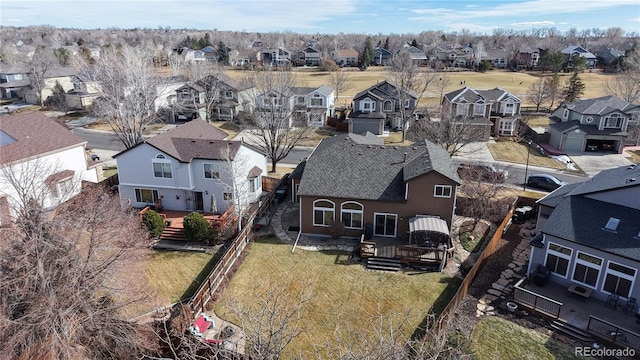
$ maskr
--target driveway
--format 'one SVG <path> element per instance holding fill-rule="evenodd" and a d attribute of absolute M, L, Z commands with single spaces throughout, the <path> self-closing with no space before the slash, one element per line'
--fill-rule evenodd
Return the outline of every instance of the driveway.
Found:
<path fill-rule="evenodd" d="M 475 162 L 484 163 L 493 163 L 494 159 L 487 146 L 487 142 L 474 142 L 465 145 L 453 158 L 459 160 Z"/>
<path fill-rule="evenodd" d="M 568 154 L 576 165 L 577 164 L 590 178 L 603 170 L 618 167 L 627 166 L 633 163 L 621 154 L 617 154 L 601 152 L 589 152 L 587 153 L 572 153 Z"/>

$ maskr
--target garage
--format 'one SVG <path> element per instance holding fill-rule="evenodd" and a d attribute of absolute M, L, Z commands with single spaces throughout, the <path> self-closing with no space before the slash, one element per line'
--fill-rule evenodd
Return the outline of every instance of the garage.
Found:
<path fill-rule="evenodd" d="M 584 134 L 580 132 L 570 132 L 565 134 L 565 139 L 564 146 L 563 150 L 567 152 L 580 152 L 584 151 Z"/>
<path fill-rule="evenodd" d="M 619 141 L 613 140 L 589 139 L 587 139 L 585 147 L 585 151 L 589 152 L 600 151 L 613 152 L 617 153 Z"/>

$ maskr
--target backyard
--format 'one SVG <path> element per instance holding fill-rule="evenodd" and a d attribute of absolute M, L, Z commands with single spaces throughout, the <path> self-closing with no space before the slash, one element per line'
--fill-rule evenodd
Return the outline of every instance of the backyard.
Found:
<path fill-rule="evenodd" d="M 248 304 L 255 300 L 255 294 L 271 287 L 296 290 L 287 293 L 287 303 L 296 304 L 300 289 L 308 289 L 311 295 L 308 303 L 303 307 L 301 324 L 305 327 L 304 331 L 286 347 L 285 353 L 291 356 L 297 354 L 307 357 L 314 355 L 326 344 L 342 344 L 346 346 L 362 346 L 362 340 L 345 344 L 352 336 L 372 333 L 376 329 L 383 330 L 398 327 L 403 341 L 409 340 L 430 311 L 437 313 L 442 310 L 457 289 L 460 280 L 444 273 L 390 273 L 367 271 L 360 264 L 349 260 L 349 253 L 337 251 L 326 251 L 314 252 L 301 250 L 291 253 L 291 245 L 279 243 L 279 239 L 272 236 L 252 243 L 248 255 L 219 299 L 215 308 L 216 315 L 236 323 L 240 321 L 226 304 Z M 375 323 L 384 318 L 384 324 Z M 368 340 L 375 341 L 375 337 Z"/>

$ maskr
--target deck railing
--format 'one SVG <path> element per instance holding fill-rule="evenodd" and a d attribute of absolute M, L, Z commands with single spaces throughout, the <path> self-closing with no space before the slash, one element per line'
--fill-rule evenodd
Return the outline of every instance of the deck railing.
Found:
<path fill-rule="evenodd" d="M 514 285 L 514 300 L 518 303 L 531 309 L 555 319 L 559 318 L 560 313 L 563 303 L 554 300 L 532 291 L 525 289 L 521 286 L 526 279 L 527 278 L 523 278 Z"/>
<path fill-rule="evenodd" d="M 630 347 L 637 350 L 640 350 L 640 335 L 628 330 L 591 315 L 587 327 L 587 332 L 614 344 L 624 347 Z"/>

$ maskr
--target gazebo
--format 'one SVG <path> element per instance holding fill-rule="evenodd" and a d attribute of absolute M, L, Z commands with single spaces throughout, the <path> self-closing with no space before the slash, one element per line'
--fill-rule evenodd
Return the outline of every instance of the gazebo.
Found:
<path fill-rule="evenodd" d="M 409 244 L 424 247 L 431 247 L 436 248 L 441 245 L 444 245 L 450 248 L 452 246 L 449 227 L 446 221 L 438 217 L 425 215 L 417 215 L 409 219 Z"/>

